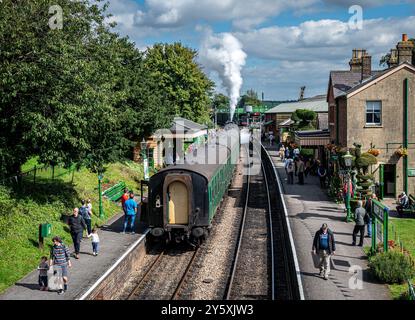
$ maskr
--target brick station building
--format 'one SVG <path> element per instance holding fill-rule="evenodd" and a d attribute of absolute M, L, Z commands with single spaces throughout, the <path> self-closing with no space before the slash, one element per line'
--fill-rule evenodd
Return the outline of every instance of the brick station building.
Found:
<path fill-rule="evenodd" d="M 381 152 L 378 158 L 379 165 L 372 170 L 381 186 L 381 193 L 389 197 L 395 197 L 404 190 L 408 194 L 415 194 L 415 90 L 414 43 L 408 40 L 407 36 L 403 35 L 402 41 L 398 43 L 396 49 L 392 49 L 387 69 L 375 71 L 371 69 L 372 65 L 371 56 L 364 50 L 353 50 L 353 55 L 350 61 L 350 69 L 346 71 L 331 71 L 329 81 L 327 100 L 329 107 L 329 125 L 331 141 L 341 146 L 352 148 L 354 143 L 362 144 L 362 151 L 366 152 L 373 144 Z M 408 149 L 408 157 L 400 157 L 395 153 L 400 147 Z"/>

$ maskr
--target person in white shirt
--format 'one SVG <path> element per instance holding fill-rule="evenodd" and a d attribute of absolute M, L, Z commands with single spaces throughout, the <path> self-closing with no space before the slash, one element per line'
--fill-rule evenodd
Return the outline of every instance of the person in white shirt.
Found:
<path fill-rule="evenodd" d="M 100 240 L 97 232 L 97 228 L 94 227 L 92 230 L 92 233 L 87 236 L 92 238 L 92 242 L 93 254 L 95 256 L 97 256 L 99 251 L 99 244 Z"/>

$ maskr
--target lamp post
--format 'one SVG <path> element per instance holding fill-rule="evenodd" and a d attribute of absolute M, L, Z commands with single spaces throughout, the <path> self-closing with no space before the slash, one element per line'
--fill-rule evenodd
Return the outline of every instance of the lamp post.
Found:
<path fill-rule="evenodd" d="M 103 177 L 103 175 L 104 174 L 100 173 L 98 175 L 98 183 L 99 201 L 99 217 L 102 219 L 104 216 L 103 204 L 102 199 L 102 192 L 101 185 Z"/>
<path fill-rule="evenodd" d="M 346 180 L 347 185 L 346 204 L 345 202 L 347 212 L 346 221 L 349 222 L 353 221 L 351 213 L 350 199 L 351 197 L 350 182 L 351 176 L 350 178 L 350 173 L 352 165 L 353 156 L 351 155 L 349 151 L 347 151 L 347 154 L 343 156 L 347 172 L 347 182 Z"/>
<path fill-rule="evenodd" d="M 148 181 L 149 179 L 149 172 L 147 154 L 147 144 L 144 138 L 143 139 L 141 143 L 140 142 L 142 156 L 143 160 L 144 174 L 144 180 Z"/>

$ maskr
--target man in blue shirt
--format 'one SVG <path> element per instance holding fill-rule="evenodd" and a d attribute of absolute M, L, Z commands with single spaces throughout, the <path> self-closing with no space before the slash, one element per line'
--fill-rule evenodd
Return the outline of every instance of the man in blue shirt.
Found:
<path fill-rule="evenodd" d="M 137 211 L 138 206 L 135 200 L 134 199 L 134 193 L 130 191 L 129 198 L 125 203 L 124 205 L 125 213 L 124 223 L 123 232 L 121 233 L 125 233 L 128 225 L 129 223 L 131 232 L 133 234 L 135 233 L 134 228 L 135 219 Z"/>
<path fill-rule="evenodd" d="M 336 251 L 334 236 L 332 232 L 328 227 L 328 226 L 325 222 L 320 229 L 316 233 L 314 238 L 312 250 L 313 250 L 313 254 L 317 254 L 320 258 L 320 262 L 319 266 L 320 270 L 320 276 L 323 276 L 325 280 L 328 280 L 328 276 L 330 272 L 330 259 L 331 255 L 335 254 L 335 249 Z"/>

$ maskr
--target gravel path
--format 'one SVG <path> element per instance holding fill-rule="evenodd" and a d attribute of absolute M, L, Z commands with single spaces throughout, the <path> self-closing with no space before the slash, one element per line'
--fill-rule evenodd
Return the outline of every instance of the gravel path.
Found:
<path fill-rule="evenodd" d="M 269 232 L 268 200 L 262 171 L 260 175 L 251 176 L 250 188 L 248 206 L 246 214 L 244 232 L 243 232 L 239 256 L 232 288 L 230 294 L 230 300 L 237 300 L 252 299 L 265 300 L 271 298 L 270 259 Z"/>
<path fill-rule="evenodd" d="M 189 279 L 186 287 L 181 296 L 182 299 L 198 300 L 222 300 L 228 280 L 236 245 L 236 241 L 239 230 L 244 203 L 243 202 L 246 177 L 243 173 L 244 171 L 246 155 L 245 152 L 241 152 L 241 159 L 236 168 L 235 175 L 228 193 L 224 200 L 221 210 L 215 219 L 211 234 L 206 242 L 202 245 L 200 253 L 195 262 L 194 267 L 190 270 Z"/>

